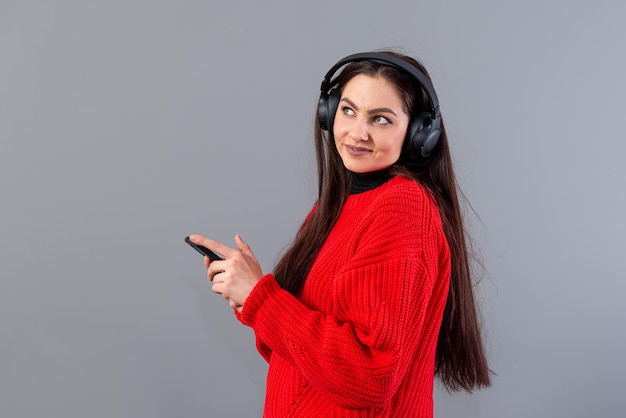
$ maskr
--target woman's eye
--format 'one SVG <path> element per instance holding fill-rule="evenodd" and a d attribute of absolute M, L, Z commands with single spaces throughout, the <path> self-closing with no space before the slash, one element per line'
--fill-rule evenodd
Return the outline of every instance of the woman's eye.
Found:
<path fill-rule="evenodd" d="M 375 123 L 383 125 L 386 125 L 390 123 L 390 121 L 386 118 L 382 116 L 376 116 L 374 119 Z"/>
<path fill-rule="evenodd" d="M 354 115 L 354 110 L 346 106 L 343 107 L 342 108 L 342 112 L 346 115 Z"/>

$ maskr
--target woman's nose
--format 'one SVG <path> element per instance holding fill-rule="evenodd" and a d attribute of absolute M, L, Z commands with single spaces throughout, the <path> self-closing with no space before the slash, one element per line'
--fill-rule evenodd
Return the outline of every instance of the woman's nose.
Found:
<path fill-rule="evenodd" d="M 369 136 L 367 126 L 367 122 L 362 120 L 355 120 L 350 129 L 349 134 L 350 138 L 359 141 L 367 141 Z"/>

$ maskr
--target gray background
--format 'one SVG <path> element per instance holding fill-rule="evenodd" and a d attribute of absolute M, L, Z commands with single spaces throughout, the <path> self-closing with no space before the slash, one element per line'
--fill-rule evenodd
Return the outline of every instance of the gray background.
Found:
<path fill-rule="evenodd" d="M 435 391 L 436 417 L 623 417 L 626 362 L 625 254 L 626 226 L 624 115 L 626 59 L 621 41 L 626 38 L 624 1 L 407 1 L 223 2 L 144 0 L 106 1 L 1 1 L 0 6 L 0 417 L 260 417 L 263 402 L 266 365 L 256 353 L 251 330 L 240 325 L 222 299 L 209 291 L 200 257 L 183 242 L 184 236 L 197 231 L 229 243 L 238 232 L 251 244 L 267 272 L 287 244 L 314 200 L 313 117 L 320 80 L 331 65 L 351 53 L 391 46 L 420 57 L 432 73 L 450 135 L 461 185 L 474 209 L 467 218 L 487 268 L 479 289 L 491 366 L 497 372 L 493 388 L 469 396 Z"/>

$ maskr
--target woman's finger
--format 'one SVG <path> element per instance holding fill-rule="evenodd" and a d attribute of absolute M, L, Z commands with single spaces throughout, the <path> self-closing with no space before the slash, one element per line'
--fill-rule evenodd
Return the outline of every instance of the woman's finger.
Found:
<path fill-rule="evenodd" d="M 207 248 L 216 253 L 220 254 L 226 258 L 229 258 L 233 256 L 238 253 L 238 250 L 232 248 L 220 242 L 198 234 L 193 234 L 189 236 L 189 237 L 192 242 L 196 244 L 201 245 Z"/>
<path fill-rule="evenodd" d="M 243 239 L 238 233 L 236 236 L 235 234 L 235 241 L 236 245 L 240 252 L 241 252 L 247 255 L 252 254 L 251 248 L 250 247 Z"/>
<path fill-rule="evenodd" d="M 226 268 L 226 261 L 210 261 L 210 262 L 207 267 L 207 276 L 209 280 L 210 281 L 214 281 L 216 276 L 224 272 Z"/>

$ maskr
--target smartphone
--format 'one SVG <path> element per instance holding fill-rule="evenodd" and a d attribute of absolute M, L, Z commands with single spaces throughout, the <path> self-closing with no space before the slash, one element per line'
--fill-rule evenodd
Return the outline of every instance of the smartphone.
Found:
<path fill-rule="evenodd" d="M 201 254 L 207 256 L 213 261 L 223 260 L 224 258 L 218 255 L 209 249 L 203 246 L 199 245 L 196 244 L 190 241 L 189 237 L 188 235 L 185 239 L 185 243 L 186 242 L 195 249 Z"/>

